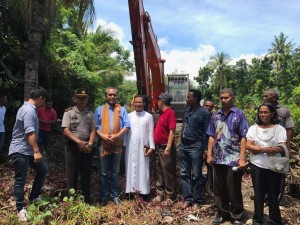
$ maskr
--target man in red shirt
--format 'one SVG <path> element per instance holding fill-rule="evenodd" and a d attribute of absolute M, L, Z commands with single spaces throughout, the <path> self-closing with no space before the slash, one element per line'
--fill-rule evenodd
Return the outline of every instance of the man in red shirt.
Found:
<path fill-rule="evenodd" d="M 156 146 L 156 193 L 157 195 L 154 201 L 159 202 L 163 201 L 165 196 L 167 200 L 174 200 L 176 191 L 176 150 L 174 142 L 175 133 L 176 125 L 176 120 L 175 113 L 170 107 L 172 96 L 166 93 L 161 93 L 158 98 L 158 106 L 161 113 L 158 119 L 154 134 L 154 139 Z"/>
<path fill-rule="evenodd" d="M 49 98 L 47 98 L 46 101 L 45 106 L 38 109 L 39 127 L 39 142 L 44 148 L 47 147 L 50 138 L 51 126 L 51 125 L 57 122 L 57 115 L 56 111 L 52 108 L 52 100 Z"/>

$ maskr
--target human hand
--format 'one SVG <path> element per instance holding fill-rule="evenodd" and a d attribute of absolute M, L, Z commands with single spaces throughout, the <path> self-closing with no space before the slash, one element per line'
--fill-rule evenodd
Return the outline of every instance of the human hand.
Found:
<path fill-rule="evenodd" d="M 103 134 L 102 137 L 101 137 L 103 141 L 107 142 L 111 142 L 111 138 L 110 140 L 111 136 L 111 134 Z"/>
<path fill-rule="evenodd" d="M 117 141 L 117 140 L 119 137 L 119 135 L 115 134 L 111 134 L 109 138 L 109 139 L 112 143 L 116 141 Z"/>
<path fill-rule="evenodd" d="M 278 154 L 278 149 L 277 151 L 276 147 L 262 147 L 261 149 L 262 153 L 266 153 L 267 155 L 272 156 L 276 154 L 277 152 Z"/>
<path fill-rule="evenodd" d="M 165 157 L 169 157 L 171 154 L 171 150 L 166 148 L 164 151 L 164 155 Z"/>
<path fill-rule="evenodd" d="M 85 150 L 87 142 L 83 141 L 81 141 L 77 144 L 78 146 L 78 147 L 81 152 L 85 152 Z"/>
<path fill-rule="evenodd" d="M 146 153 L 145 156 L 150 156 L 154 150 L 155 149 L 149 148 Z"/>
<path fill-rule="evenodd" d="M 209 166 L 210 164 L 211 166 L 213 159 L 211 155 L 207 155 L 206 162 Z"/>
<path fill-rule="evenodd" d="M 238 163 L 240 169 L 245 169 L 248 165 L 247 161 L 244 159 L 240 159 L 239 158 Z"/>
<path fill-rule="evenodd" d="M 85 146 L 84 153 L 91 153 L 92 149 L 92 144 L 91 146 L 88 142 Z"/>
<path fill-rule="evenodd" d="M 65 109 L 65 112 L 69 112 L 68 111 L 73 109 L 73 107 L 69 107 Z"/>
<path fill-rule="evenodd" d="M 39 151 L 35 151 L 37 152 L 34 152 L 34 163 L 38 163 L 42 160 L 42 156 L 40 152 Z"/>

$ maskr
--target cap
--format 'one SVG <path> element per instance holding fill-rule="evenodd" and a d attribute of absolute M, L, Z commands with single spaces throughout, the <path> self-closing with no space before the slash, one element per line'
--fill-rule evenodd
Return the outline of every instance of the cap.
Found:
<path fill-rule="evenodd" d="M 79 88 L 74 91 L 74 96 L 77 97 L 89 97 L 87 89 L 83 88 Z"/>
<path fill-rule="evenodd" d="M 161 93 L 158 97 L 158 99 L 160 99 L 164 101 L 170 101 L 168 102 L 172 101 L 172 97 L 173 99 L 172 95 L 171 95 L 167 93 Z"/>

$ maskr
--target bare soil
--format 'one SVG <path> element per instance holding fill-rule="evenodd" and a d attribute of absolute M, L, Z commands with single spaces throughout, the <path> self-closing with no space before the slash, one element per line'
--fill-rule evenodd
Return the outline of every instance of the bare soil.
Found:
<path fill-rule="evenodd" d="M 182 210 L 183 201 L 180 193 L 176 202 L 171 203 L 165 202 L 158 204 L 151 201 L 154 196 L 154 188 L 155 186 L 153 173 L 154 169 L 153 164 L 154 159 L 152 156 L 151 171 L 151 189 L 150 200 L 145 202 L 137 197 L 133 200 L 127 200 L 124 193 L 121 194 L 122 203 L 119 207 L 110 202 L 107 206 L 102 207 L 97 204 L 98 200 L 99 186 L 98 160 L 96 156 L 93 164 L 92 185 L 92 196 L 95 206 L 102 212 L 112 211 L 115 215 L 113 220 L 103 218 L 100 224 L 210 224 L 216 214 L 216 209 L 213 197 L 209 196 L 205 193 L 205 202 L 198 211 L 193 211 L 192 209 Z M 59 135 L 52 138 L 51 145 L 53 147 L 46 152 L 49 169 L 49 173 L 43 188 L 43 193 L 48 196 L 57 196 L 61 193 L 63 197 L 67 193 L 66 186 L 66 180 L 64 164 L 63 145 L 63 138 Z M 15 201 L 13 195 L 13 180 L 14 174 L 11 162 L 6 156 L 0 156 L 0 224 L 7 224 L 6 215 L 16 215 L 15 206 Z M 299 185 L 297 184 L 295 189 L 291 189 L 290 185 L 287 185 L 285 196 L 286 202 L 286 206 L 280 207 L 284 223 L 288 225 L 300 225 L 300 196 Z M 252 224 L 253 202 L 250 198 L 253 194 L 253 189 L 250 175 L 246 174 L 243 178 L 242 184 L 245 212 L 245 217 L 243 221 L 247 224 Z M 31 188 L 34 175 L 33 171 L 29 170 L 27 183 L 25 187 L 26 199 L 28 199 L 28 195 Z M 124 169 L 121 172 L 121 183 L 120 181 L 121 190 L 124 190 L 124 177 L 123 175 Z M 177 168 L 177 174 L 178 194 L 180 191 L 180 187 L 179 168 Z M 268 205 L 265 208 L 266 219 L 268 214 Z M 231 224 L 229 221 L 223 224 L 226 225 Z"/>

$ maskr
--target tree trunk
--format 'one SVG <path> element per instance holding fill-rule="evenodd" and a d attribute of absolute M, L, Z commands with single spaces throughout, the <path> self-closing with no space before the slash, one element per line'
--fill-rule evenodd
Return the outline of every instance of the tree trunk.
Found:
<path fill-rule="evenodd" d="M 44 32 L 44 20 L 46 9 L 46 0 L 34 0 L 33 3 L 31 22 L 28 37 L 28 44 L 26 52 L 25 70 L 24 94 L 24 100 L 27 100 L 29 97 L 30 91 L 38 86 L 38 76 L 40 56 L 41 50 L 42 40 Z"/>

